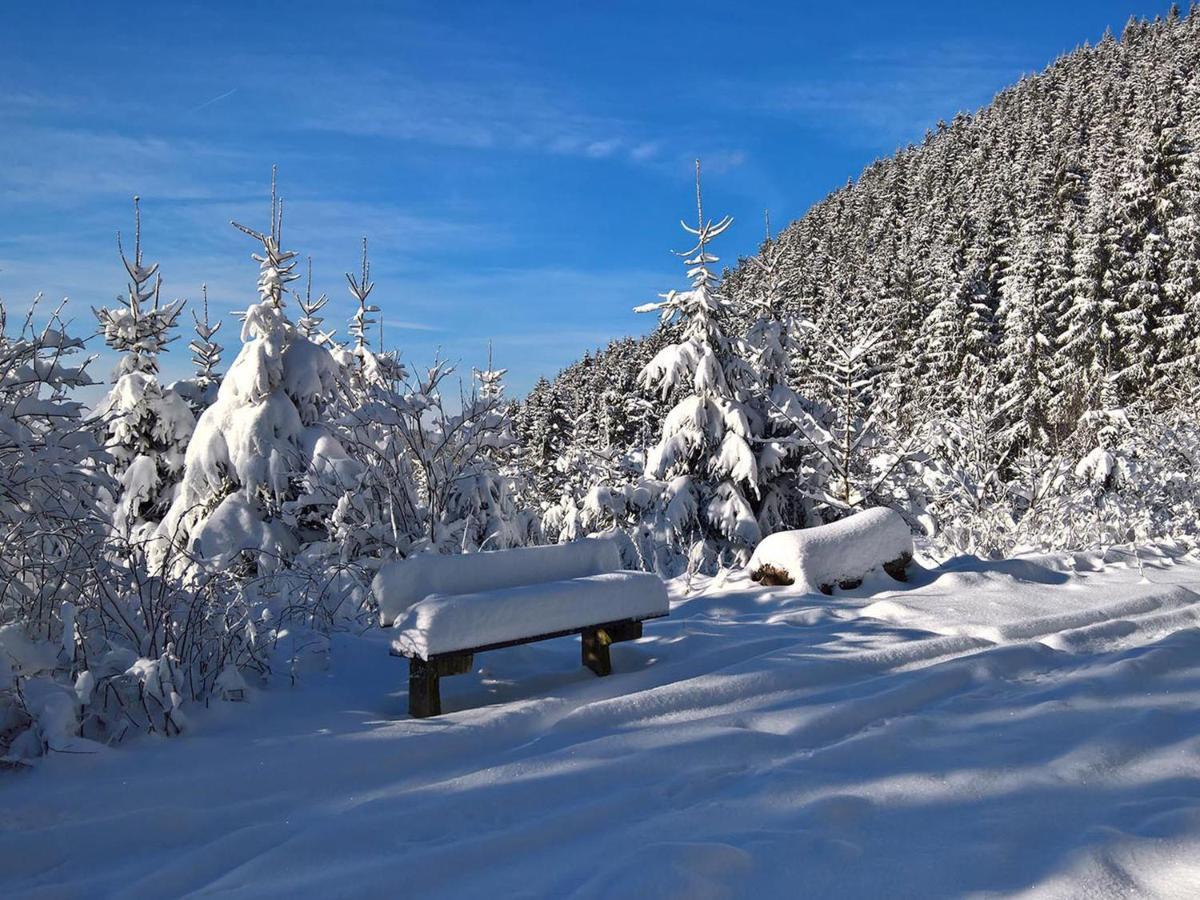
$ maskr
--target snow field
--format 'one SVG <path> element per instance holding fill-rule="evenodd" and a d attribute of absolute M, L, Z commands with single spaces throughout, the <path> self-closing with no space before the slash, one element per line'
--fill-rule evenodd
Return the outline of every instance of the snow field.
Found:
<path fill-rule="evenodd" d="M 421 721 L 405 718 L 405 664 L 387 656 L 385 633 L 337 637 L 332 670 L 292 690 L 254 691 L 249 705 L 216 705 L 180 740 L 145 739 L 91 756 L 53 756 L 36 771 L 0 783 L 0 892 L 7 896 L 179 895 L 346 896 L 400 891 L 429 896 L 679 897 L 884 896 L 1191 897 L 1200 883 L 1200 629 L 1200 561 L 1166 554 L 1134 565 L 1048 559 L 993 563 L 962 559 L 903 585 L 873 575 L 861 588 L 827 597 L 732 579 L 674 599 L 671 617 L 648 624 L 643 641 L 613 646 L 615 676 L 599 680 L 578 666 L 578 640 L 551 641 L 491 653 L 477 672 L 444 683 L 445 716 Z"/>

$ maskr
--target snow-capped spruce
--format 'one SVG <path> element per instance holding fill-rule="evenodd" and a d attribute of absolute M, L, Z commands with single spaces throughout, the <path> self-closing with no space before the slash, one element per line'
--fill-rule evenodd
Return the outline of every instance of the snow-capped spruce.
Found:
<path fill-rule="evenodd" d="M 106 343 L 121 354 L 116 368 L 114 385 L 92 413 L 110 457 L 109 472 L 119 483 L 114 512 L 114 524 L 120 534 L 137 540 L 145 537 L 160 521 L 170 503 L 182 470 L 184 454 L 195 424 L 194 416 L 183 396 L 158 382 L 158 354 L 175 338 L 171 334 L 185 301 L 160 304 L 162 281 L 157 264 L 146 265 L 142 258 L 140 204 L 135 196 L 135 239 L 133 260 L 128 259 L 118 233 L 118 249 L 130 280 L 127 297 L 119 307 L 94 310 Z"/>
<path fill-rule="evenodd" d="M 755 508 L 758 521 L 763 534 L 805 524 L 811 515 L 812 469 L 806 458 L 812 455 L 811 444 L 818 430 L 810 404 L 801 398 L 792 386 L 792 374 L 798 360 L 806 354 L 811 325 L 787 311 L 784 294 L 788 286 L 778 243 L 771 234 L 769 214 L 764 213 L 765 238 L 759 254 L 749 260 L 758 277 L 759 287 L 749 295 L 749 314 L 753 317 L 744 339 L 749 384 L 745 391 L 751 411 L 750 422 L 754 429 L 759 483 Z"/>
<path fill-rule="evenodd" d="M 312 256 L 307 258 L 307 278 L 305 294 L 301 296 L 297 295 L 296 299 L 302 315 L 296 324 L 299 331 L 305 338 L 321 343 L 328 343 L 332 341 L 332 332 L 327 333 L 321 332 L 321 326 L 324 320 L 319 314 L 329 302 L 329 296 L 323 293 L 316 298 L 312 297 Z"/>
<path fill-rule="evenodd" d="M 354 487 L 362 468 L 348 456 L 328 425 L 342 394 L 340 368 L 328 350 L 300 334 L 283 310 L 286 285 L 295 280 L 296 253 L 281 249 L 282 203 L 275 195 L 273 183 L 270 232 L 264 233 L 233 223 L 261 244 L 263 253 L 252 256 L 259 263 L 258 302 L 249 307 L 243 319 L 241 349 L 221 383 L 216 401 L 202 414 L 188 448 L 182 486 L 162 525 L 162 533 L 206 564 L 225 567 L 237 562 L 248 572 L 274 569 L 292 559 L 305 544 L 328 538 L 328 517 L 342 493 Z"/>
<path fill-rule="evenodd" d="M 370 295 L 374 288 L 374 284 L 370 279 L 370 268 L 367 238 L 362 238 L 362 255 L 360 272 L 357 278 L 352 273 L 345 273 L 350 291 L 358 304 L 351 321 L 349 330 L 355 341 L 354 352 L 359 361 L 360 370 L 365 364 L 365 359 L 369 345 L 368 332 L 376 320 L 370 317 L 374 313 L 379 312 L 379 307 L 368 302 Z"/>
<path fill-rule="evenodd" d="M 701 197 L 700 162 L 696 163 L 697 226 L 680 225 L 697 240 L 692 248 L 679 254 L 684 260 L 692 288 L 663 294 L 661 301 L 637 307 L 636 312 L 658 312 L 662 325 L 679 322 L 681 340 L 662 349 L 641 371 L 641 383 L 664 397 L 676 391 L 687 391 L 666 417 L 659 441 L 648 451 L 646 476 L 672 484 L 664 511 L 671 528 L 681 540 L 693 535 L 707 547 L 704 553 L 713 560 L 745 561 L 761 533 L 748 497 L 758 494 L 758 463 L 750 444 L 752 437 L 746 406 L 736 386 L 745 364 L 721 326 L 721 315 L 728 302 L 718 290 L 709 266 L 719 260 L 708 251 L 708 244 L 727 230 L 733 219 L 705 220 Z"/>
<path fill-rule="evenodd" d="M 186 400 L 194 415 L 198 416 L 214 402 L 221 377 L 217 371 L 224 348 L 214 339 L 222 323 L 210 321 L 207 284 L 202 286 L 203 308 L 203 319 L 196 315 L 195 308 L 191 312 L 194 323 L 194 330 L 197 336 L 188 346 L 192 353 L 192 361 L 196 368 L 194 376 L 175 382 L 172 388 Z"/>

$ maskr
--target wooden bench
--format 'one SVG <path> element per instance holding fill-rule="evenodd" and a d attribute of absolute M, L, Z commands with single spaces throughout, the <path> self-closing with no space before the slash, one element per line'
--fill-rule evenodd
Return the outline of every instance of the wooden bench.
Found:
<path fill-rule="evenodd" d="M 627 619 L 618 621 L 543 634 L 451 652 L 431 655 L 426 659 L 393 648 L 392 654 L 409 658 L 409 714 L 415 718 L 424 718 L 441 714 L 440 677 L 469 673 L 473 667 L 475 654 L 577 634 L 581 634 L 581 663 L 602 678 L 612 673 L 609 646 L 614 643 L 635 640 L 643 636 L 643 619 Z"/>
<path fill-rule="evenodd" d="M 441 714 L 440 678 L 470 672 L 478 653 L 577 634 L 581 635 L 581 663 L 601 677 L 612 673 L 609 645 L 642 637 L 644 621 L 668 615 L 666 588 L 655 575 L 620 570 L 619 552 L 610 540 L 591 539 L 564 545 L 487 552 L 458 556 L 423 556 L 390 563 L 378 574 L 372 587 L 380 607 L 382 623 L 393 628 L 392 654 L 409 659 L 409 712 L 418 719 Z"/>

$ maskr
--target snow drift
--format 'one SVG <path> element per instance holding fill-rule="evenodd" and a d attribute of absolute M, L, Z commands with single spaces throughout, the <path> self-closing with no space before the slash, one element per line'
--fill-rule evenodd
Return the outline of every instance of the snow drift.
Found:
<path fill-rule="evenodd" d="M 869 572 L 882 568 L 898 579 L 913 555 L 913 542 L 908 526 L 897 512 L 883 507 L 858 513 L 831 524 L 800 530 L 779 532 L 765 538 L 756 548 L 748 567 L 753 579 L 765 584 L 797 584 L 809 590 L 820 590 L 827 593 L 836 585 L 855 586 Z"/>

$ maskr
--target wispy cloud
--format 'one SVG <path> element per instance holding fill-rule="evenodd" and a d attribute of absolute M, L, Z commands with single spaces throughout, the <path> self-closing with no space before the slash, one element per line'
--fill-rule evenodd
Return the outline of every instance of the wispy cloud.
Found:
<path fill-rule="evenodd" d="M 211 172 L 213 160 L 223 160 L 223 171 L 248 164 L 247 158 L 234 147 L 199 140 L 58 126 L 50 124 L 17 123 L 0 132 L 0 195 L 10 201 L 36 200 L 39 205 L 77 205 L 82 201 L 111 195 L 153 194 L 161 198 L 200 200 L 218 195 L 225 188 L 208 183 L 200 175 L 200 161 L 206 161 Z"/>
<path fill-rule="evenodd" d="M 438 332 L 445 331 L 444 327 L 418 322 L 407 320 L 387 320 L 383 323 L 388 330 L 396 329 L 408 331 L 431 332 Z"/>
<path fill-rule="evenodd" d="M 332 115 L 324 108 L 305 117 L 301 124 L 312 129 L 455 148 L 536 152 L 593 159 L 624 159 L 634 162 L 644 162 L 647 142 L 637 137 L 629 123 L 591 116 L 568 109 L 561 101 L 533 88 L 494 90 L 486 85 L 445 85 L 413 92 L 392 90 L 382 86 L 364 96 L 360 86 L 360 102 L 349 114 Z"/>
<path fill-rule="evenodd" d="M 207 100 L 189 110 L 189 113 L 193 113 L 198 112 L 230 97 L 238 91 L 236 87 Z"/>
<path fill-rule="evenodd" d="M 540 78 L 516 62 L 492 58 L 472 71 L 469 65 L 456 66 L 454 77 L 426 70 L 415 72 L 394 61 L 385 66 L 344 65 L 324 68 L 319 60 L 305 60 L 305 78 L 289 78 L 283 73 L 274 80 L 288 94 L 288 104 L 298 111 L 298 126 L 311 130 L 460 149 L 515 151 L 572 156 L 585 159 L 618 160 L 636 164 L 647 162 L 658 153 L 663 138 L 647 131 L 648 124 L 601 112 L 566 86 Z"/>

